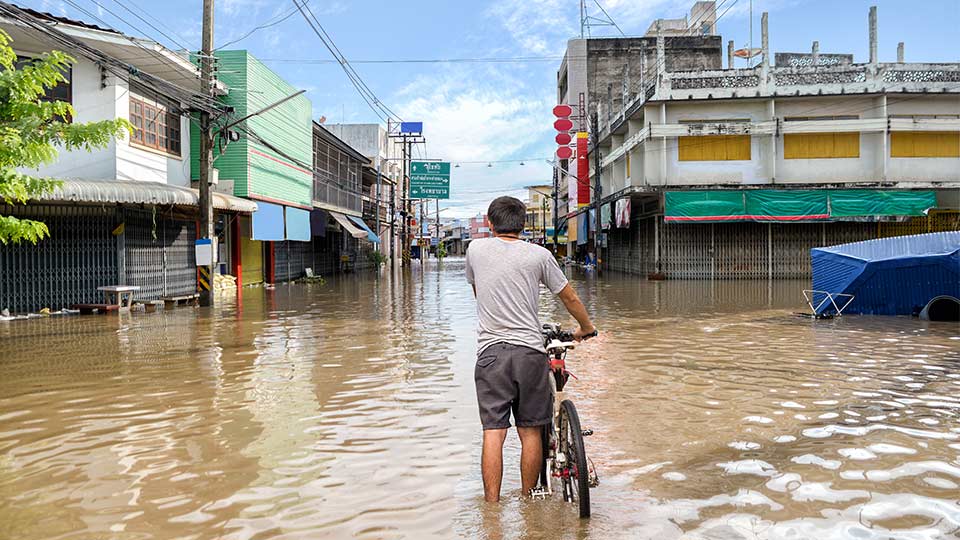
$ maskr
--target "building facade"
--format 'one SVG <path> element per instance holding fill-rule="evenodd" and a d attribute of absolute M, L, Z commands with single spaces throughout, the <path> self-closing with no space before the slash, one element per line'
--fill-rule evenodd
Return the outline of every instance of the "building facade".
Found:
<path fill-rule="evenodd" d="M 125 118 L 133 125 L 132 135 L 111 141 L 106 148 L 90 152 L 62 150 L 53 164 L 22 173 L 61 179 L 62 187 L 25 205 L 0 206 L 0 214 L 44 221 L 51 235 L 35 245 L 28 243 L 0 246 L 0 308 L 20 313 L 45 308 L 57 310 L 79 304 L 103 302 L 98 287 L 117 285 L 137 286 L 136 300 L 154 300 L 195 295 L 197 284 L 194 244 L 198 215 L 198 193 L 190 187 L 190 113 L 192 97 L 199 89 L 198 70 L 188 58 L 142 39 L 134 39 L 119 32 L 36 11 L 8 7 L 0 18 L 0 28 L 10 35 L 21 65 L 52 49 L 61 50 L 75 58 L 63 84 L 52 90 L 46 98 L 70 102 L 75 110 L 72 122 L 87 122 Z M 257 205 L 225 194 L 213 198 L 216 213 L 223 219 L 234 219 L 257 210 Z M 109 64 L 91 51 L 109 51 Z"/>
<path fill-rule="evenodd" d="M 661 274 L 669 278 L 801 278 L 810 276 L 809 248 L 884 236 L 957 229 L 960 204 L 960 64 L 882 63 L 877 59 L 876 12 L 871 9 L 870 58 L 862 63 L 851 62 L 852 55 L 820 55 L 815 44 L 811 52 L 782 55 L 786 65 L 772 65 L 764 13 L 760 62 L 753 68 L 672 72 L 663 70 L 647 89 L 612 107 L 598 106 L 599 129 L 592 150 L 600 153 L 601 215 L 614 217 L 600 220 L 609 233 L 601 236 L 601 259 L 606 268 L 640 274 Z M 657 37 L 658 65 L 663 62 L 665 36 Z M 592 179 L 596 171 L 594 155 L 591 151 Z M 585 208 L 573 213 L 585 216 Z"/>

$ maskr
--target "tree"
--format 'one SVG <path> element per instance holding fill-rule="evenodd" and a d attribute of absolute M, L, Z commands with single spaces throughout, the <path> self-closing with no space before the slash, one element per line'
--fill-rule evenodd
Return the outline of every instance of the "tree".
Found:
<path fill-rule="evenodd" d="M 63 183 L 55 179 L 34 177 L 23 173 L 17 169 L 35 169 L 56 160 L 60 148 L 71 150 L 82 148 L 89 151 L 106 147 L 112 138 L 131 133 L 132 126 L 125 118 L 85 123 L 72 122 L 76 112 L 68 102 L 43 100 L 46 91 L 67 80 L 64 74 L 74 60 L 62 51 L 52 51 L 19 66 L 7 34 L 0 30 L 0 202 L 10 205 L 26 204 L 30 198 L 50 194 Z M 0 243 L 5 244 L 29 241 L 35 244 L 50 234 L 47 226 L 42 222 L 0 215 Z"/>

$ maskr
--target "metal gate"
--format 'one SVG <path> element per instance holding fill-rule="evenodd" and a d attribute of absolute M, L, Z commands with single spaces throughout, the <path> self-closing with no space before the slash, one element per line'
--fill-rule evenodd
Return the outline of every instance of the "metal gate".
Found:
<path fill-rule="evenodd" d="M 274 277 L 277 282 L 289 281 L 297 279 L 305 275 L 305 269 L 309 267 L 313 268 L 314 255 L 312 242 L 290 241 L 274 242 Z"/>
<path fill-rule="evenodd" d="M 125 226 L 123 267 L 127 285 L 135 285 L 141 287 L 135 296 L 139 299 L 153 300 L 168 296 L 190 295 L 196 292 L 196 271 L 194 241 L 196 237 L 196 222 L 163 215 L 158 211 L 125 210 L 124 215 Z"/>
<path fill-rule="evenodd" d="M 118 284 L 118 240 L 112 233 L 119 223 L 116 209 L 111 207 L 44 206 L 0 206 L 0 214 L 43 221 L 48 226 L 51 236 L 35 245 L 28 242 L 15 245 L 0 245 L 0 309 L 6 308 L 13 312 L 25 312 L 36 311 L 45 307 L 56 310 L 78 303 L 101 302 L 103 297 L 96 289 L 100 286 Z"/>

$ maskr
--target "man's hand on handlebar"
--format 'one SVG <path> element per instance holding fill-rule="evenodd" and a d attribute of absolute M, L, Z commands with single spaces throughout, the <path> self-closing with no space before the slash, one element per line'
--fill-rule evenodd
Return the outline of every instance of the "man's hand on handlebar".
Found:
<path fill-rule="evenodd" d="M 573 337 L 575 341 L 579 342 L 586 339 L 597 336 L 598 334 L 596 327 L 592 326 L 588 329 L 579 328 L 573 333 Z"/>

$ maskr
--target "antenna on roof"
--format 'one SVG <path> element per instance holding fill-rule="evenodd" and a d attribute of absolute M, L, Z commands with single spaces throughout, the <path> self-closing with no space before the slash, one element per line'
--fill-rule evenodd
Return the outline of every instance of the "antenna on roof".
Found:
<path fill-rule="evenodd" d="M 591 37 L 591 28 L 595 27 L 612 26 L 616 28 L 622 36 L 626 36 L 622 30 L 597 0 L 591 0 L 599 8 L 601 17 L 594 16 L 589 13 L 587 6 L 588 0 L 580 0 L 580 38 Z"/>

